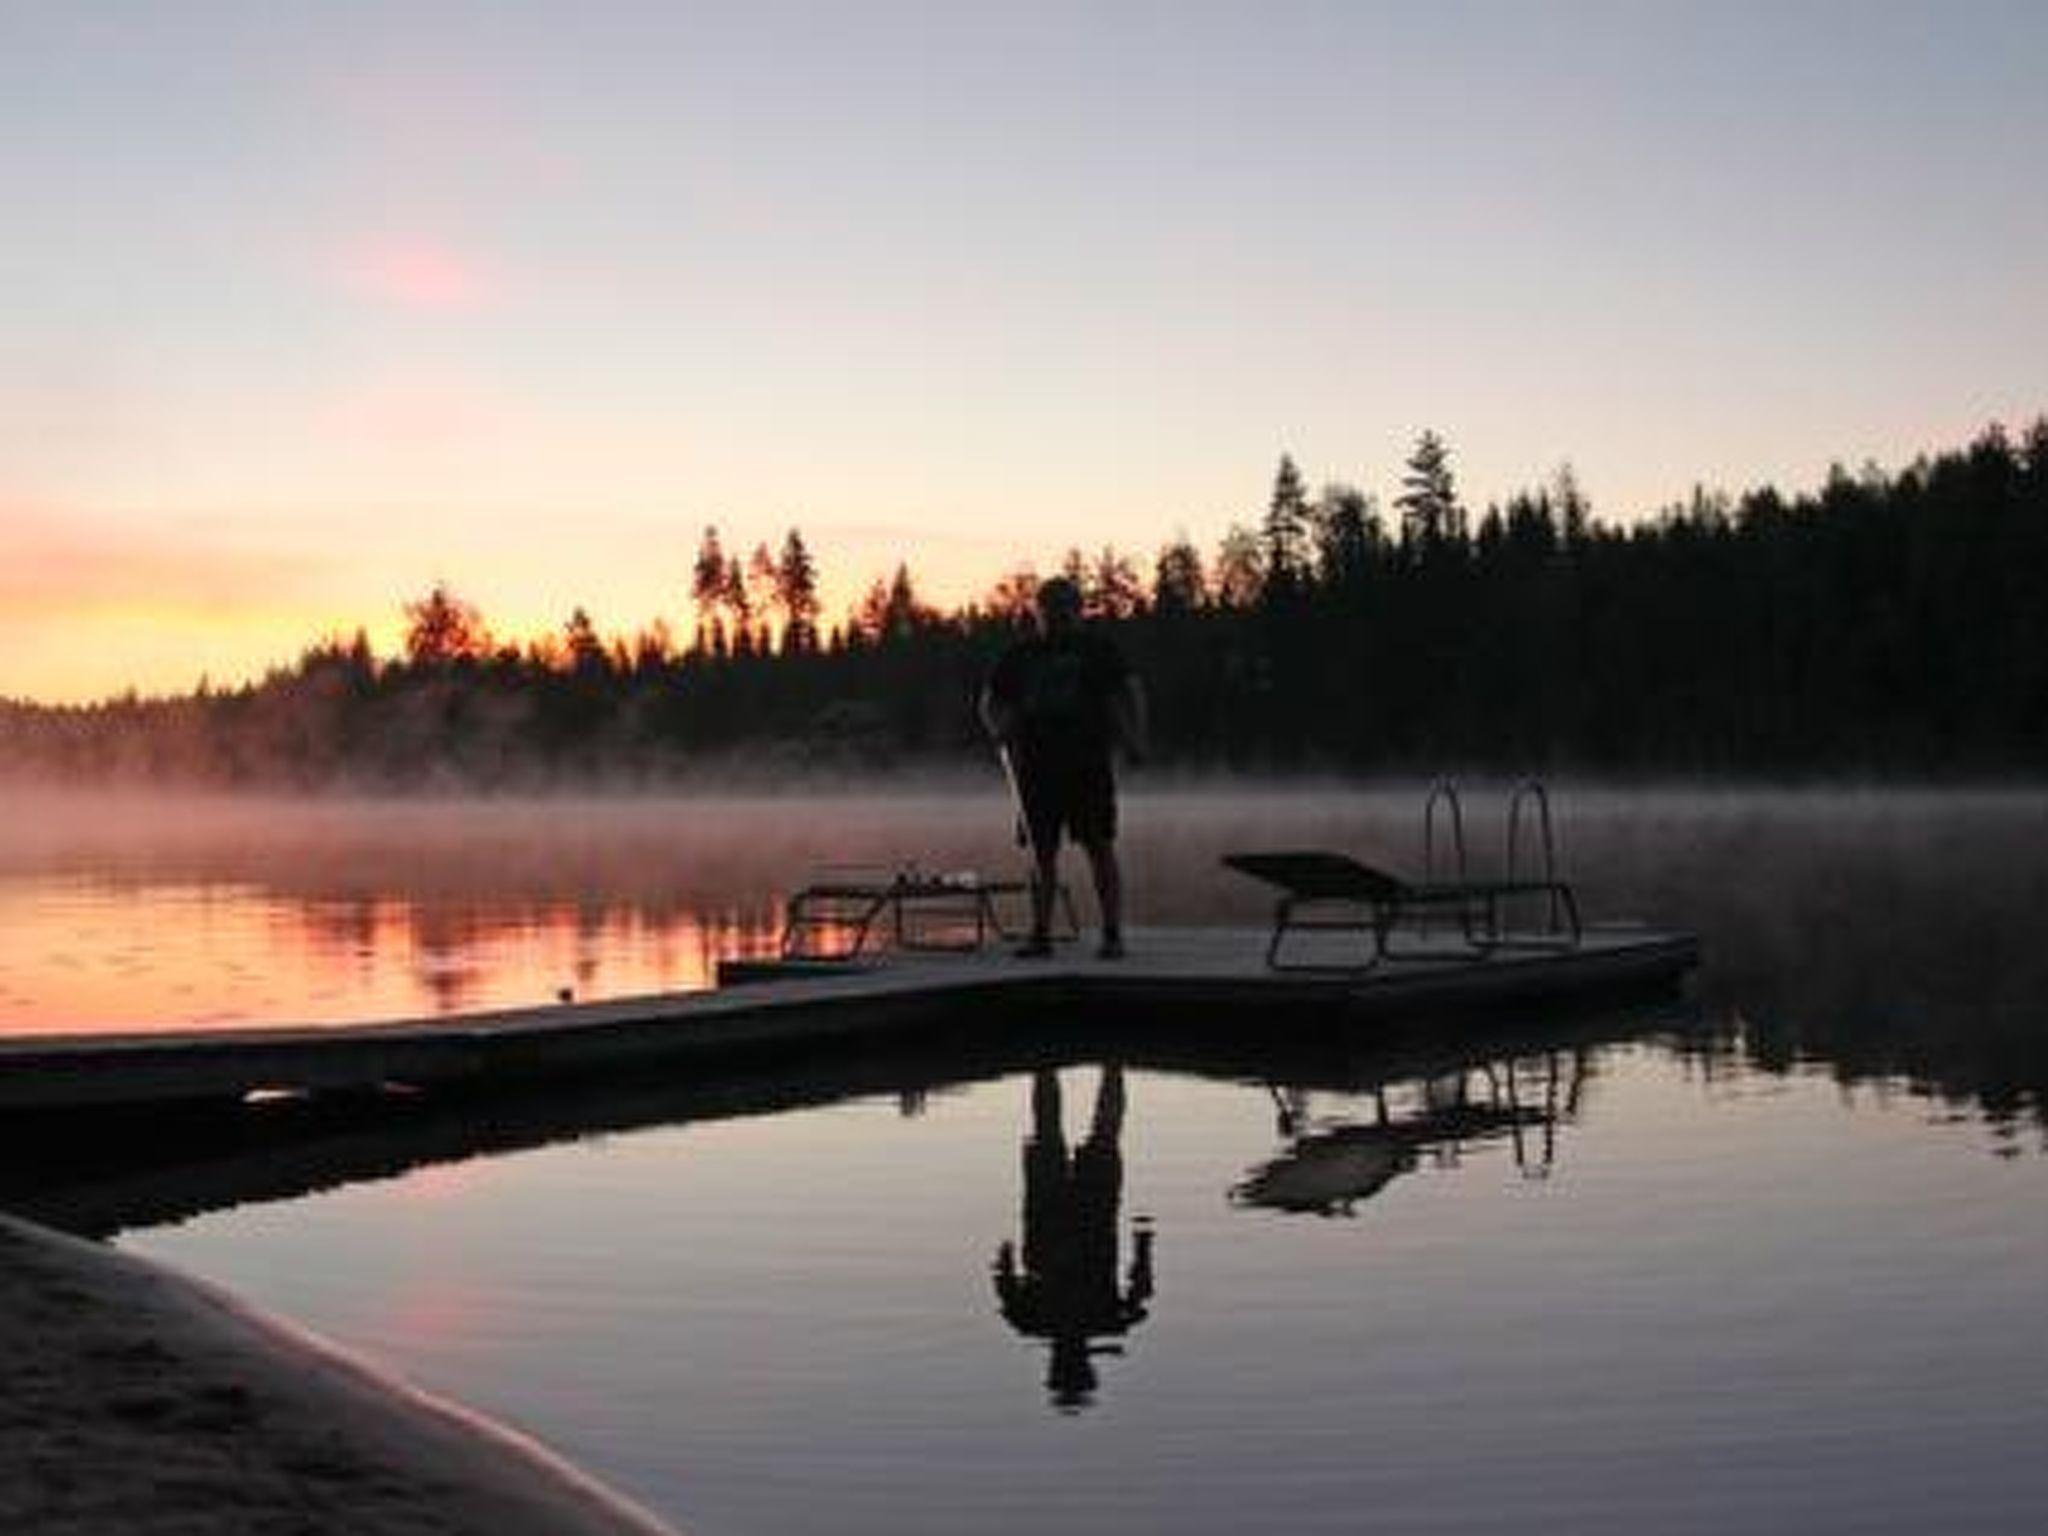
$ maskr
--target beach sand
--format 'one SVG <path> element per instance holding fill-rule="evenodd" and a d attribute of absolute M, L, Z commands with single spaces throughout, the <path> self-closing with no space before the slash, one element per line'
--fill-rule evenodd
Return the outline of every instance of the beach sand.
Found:
<path fill-rule="evenodd" d="M 562 1533 L 566 1536 L 651 1536 L 672 1530 L 512 1431 L 392 1381 L 326 1344 L 207 1285 L 131 1255 L 0 1216 L 0 1349 L 7 1381 L 0 1393 L 0 1530 L 15 1536 L 181 1533 L 396 1536 L 400 1533 Z"/>

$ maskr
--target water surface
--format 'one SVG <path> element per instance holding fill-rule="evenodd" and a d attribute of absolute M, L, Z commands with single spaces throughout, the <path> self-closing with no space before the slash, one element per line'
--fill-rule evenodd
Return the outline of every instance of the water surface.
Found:
<path fill-rule="evenodd" d="M 1565 859 L 1593 917 L 1630 915 L 1701 932 L 1708 960 L 1686 1000 L 1645 1014 L 1513 1018 L 1487 1030 L 1200 1032 L 1185 1020 L 965 1018 L 929 1037 L 775 1072 L 549 1091 L 479 1105 L 267 1106 L 124 1164 L 116 1146 L 60 1172 L 39 1147 L 11 1148 L 10 1201 L 30 1213 L 168 1257 L 543 1439 L 695 1531 L 1240 1530 L 1249 1520 L 1307 1531 L 1657 1530 L 2002 1531 L 2029 1526 L 2048 1497 L 2048 1338 L 2038 1321 L 2048 1250 L 2047 799 L 2037 793 L 1579 791 L 1560 797 Z M 464 802 L 18 802 L 0 825 L 0 1030 L 39 1031 L 360 1019 L 702 984 L 717 956 L 772 945 L 779 900 L 820 863 L 1014 870 L 998 795 L 898 791 L 863 795 Z M 1135 916 L 1146 923 L 1260 922 L 1264 895 L 1215 866 L 1232 849 L 1334 846 L 1412 873 L 1421 863 L 1415 794 L 1291 787 L 1140 789 L 1126 808 Z M 1500 796 L 1468 799 L 1475 869 L 1500 867 Z"/>
<path fill-rule="evenodd" d="M 1295 1530 L 1752 1529 L 2005 1531 L 2023 1527 L 2047 1496 L 2048 1336 L 2039 1326 L 2040 1276 L 2048 1271 L 2048 1162 L 1998 1157 L 1984 1122 L 1878 1086 L 1846 1090 L 1814 1071 L 1776 1077 L 1664 1043 L 1545 1052 L 1362 1091 L 1311 1089 L 1082 1065 L 768 1115 L 647 1127 L 206 1216 L 123 1240 L 211 1276 L 433 1387 L 522 1425 L 692 1530 L 749 1532 L 1242 1530 L 1248 1519 Z"/>

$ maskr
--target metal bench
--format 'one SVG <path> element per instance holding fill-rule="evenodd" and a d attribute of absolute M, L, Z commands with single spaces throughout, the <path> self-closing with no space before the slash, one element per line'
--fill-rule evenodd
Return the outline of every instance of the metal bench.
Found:
<path fill-rule="evenodd" d="M 1504 947 L 1576 947 L 1582 931 L 1576 899 L 1568 883 L 1554 879 L 1414 884 L 1336 852 L 1314 850 L 1233 854 L 1223 857 L 1225 866 L 1282 890 L 1266 955 L 1267 967 L 1277 970 L 1366 970 L 1387 959 L 1442 957 L 1445 949 L 1418 944 L 1396 949 L 1395 936 L 1409 925 L 1425 925 L 1434 917 L 1451 919 L 1465 952 L 1482 957 Z M 1362 959 L 1350 965 L 1286 962 L 1281 956 L 1288 935 L 1309 931 L 1370 934 L 1371 945 Z M 1538 930 L 1515 930 L 1508 922 L 1508 903 L 1527 898 L 1542 899 L 1548 910 L 1546 925 Z"/>
<path fill-rule="evenodd" d="M 898 950 L 969 953 L 993 938 L 1002 941 L 1020 938 L 1025 929 L 1005 919 L 1004 903 L 1022 901 L 1028 909 L 1030 883 L 1020 879 L 986 879 L 974 872 L 934 874 L 909 865 L 892 871 L 868 866 L 844 866 L 825 870 L 786 901 L 780 951 L 784 959 L 840 960 L 859 957 L 880 928 Z M 1070 931 L 1078 934 L 1078 923 L 1069 894 L 1063 885 L 1056 895 Z M 837 948 L 831 945 L 835 935 L 843 938 Z"/>

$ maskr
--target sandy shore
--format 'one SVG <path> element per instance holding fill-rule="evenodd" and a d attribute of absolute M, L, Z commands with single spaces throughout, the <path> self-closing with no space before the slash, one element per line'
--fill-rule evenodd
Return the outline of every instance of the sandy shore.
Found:
<path fill-rule="evenodd" d="M 15 1536 L 106 1533 L 343 1533 L 364 1536 L 404 1533 L 562 1533 L 566 1536 L 650 1536 L 671 1530 L 529 1441 L 458 1408 L 393 1382 L 285 1323 L 266 1317 L 219 1290 L 124 1253 L 0 1216 L 0 1357 L 7 1365 L 0 1401 L 0 1530 Z"/>

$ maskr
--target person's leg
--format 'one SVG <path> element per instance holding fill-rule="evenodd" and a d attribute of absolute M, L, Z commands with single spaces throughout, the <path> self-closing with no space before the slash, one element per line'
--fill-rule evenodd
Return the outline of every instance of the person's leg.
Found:
<path fill-rule="evenodd" d="M 1020 758 L 1017 763 L 1017 784 L 1032 857 L 1030 888 L 1031 932 L 1025 943 L 1017 952 L 1020 958 L 1043 958 L 1051 954 L 1052 912 L 1058 886 L 1057 857 L 1063 830 L 1063 813 L 1059 782 L 1046 763 Z"/>
<path fill-rule="evenodd" d="M 1042 1144 L 1063 1146 L 1061 1085 L 1056 1071 L 1042 1069 L 1034 1073 L 1032 1086 L 1031 1103 L 1034 1138 Z"/>
<path fill-rule="evenodd" d="M 1114 840 L 1092 838 L 1083 845 L 1089 861 L 1100 915 L 1102 934 L 1101 954 L 1105 958 L 1118 958 L 1122 952 L 1122 878 Z"/>
<path fill-rule="evenodd" d="M 1032 846 L 1033 868 L 1030 893 L 1031 919 L 1031 934 L 1019 952 L 1020 956 L 1034 958 L 1050 955 L 1053 909 L 1057 888 L 1057 841 L 1054 836 L 1040 840 L 1034 835 Z"/>
<path fill-rule="evenodd" d="M 1115 1146 L 1120 1138 L 1125 1112 L 1126 1098 L 1123 1074 L 1120 1065 L 1108 1064 L 1102 1068 L 1088 1139 L 1092 1143 Z"/>
<path fill-rule="evenodd" d="M 1101 923 L 1102 938 L 1099 953 L 1102 958 L 1119 958 L 1123 953 L 1123 883 L 1116 849 L 1117 819 L 1116 791 L 1110 762 L 1106 751 L 1078 772 L 1070 818 L 1076 841 L 1080 842 L 1089 860 Z"/>

